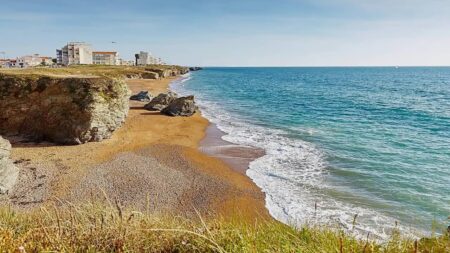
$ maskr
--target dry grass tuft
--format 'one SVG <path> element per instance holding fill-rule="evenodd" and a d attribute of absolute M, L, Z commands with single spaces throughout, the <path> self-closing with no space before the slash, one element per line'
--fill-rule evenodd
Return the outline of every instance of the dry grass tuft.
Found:
<path fill-rule="evenodd" d="M 107 206 L 99 204 L 89 203 L 81 206 L 74 206 L 70 204 L 65 204 L 59 207 L 42 208 L 31 212 L 15 211 L 6 207 L 0 208 L 0 248 L 2 252 L 40 252 L 44 251 L 71 252 L 365 252 L 450 252 L 450 243 L 448 233 L 440 237 L 423 239 L 419 241 L 401 239 L 398 235 L 394 235 L 388 243 L 381 244 L 368 240 L 358 240 L 339 232 L 305 227 L 301 229 L 295 229 L 275 221 L 262 220 L 253 224 L 238 218 L 224 220 L 219 218 L 211 220 L 198 219 L 190 220 L 180 217 L 151 214 L 126 210 L 118 203 Z"/>

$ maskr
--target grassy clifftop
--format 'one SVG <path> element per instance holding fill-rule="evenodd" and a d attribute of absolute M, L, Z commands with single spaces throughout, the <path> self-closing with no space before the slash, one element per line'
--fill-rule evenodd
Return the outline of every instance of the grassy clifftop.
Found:
<path fill-rule="evenodd" d="M 16 212 L 6 208 L 0 209 L 0 248 L 5 252 L 16 252 L 20 248 L 28 252 L 54 251 L 63 252 L 449 252 L 450 248 L 449 235 L 416 241 L 400 239 L 398 235 L 393 235 L 390 241 L 383 244 L 379 244 L 369 240 L 358 240 L 338 232 L 316 228 L 309 228 L 295 229 L 275 221 L 262 220 L 255 223 L 249 223 L 240 218 L 204 220 L 200 217 L 196 220 L 188 220 L 184 218 L 123 210 L 120 205 L 112 204 L 106 206 L 89 203 L 83 206 L 50 207 L 29 213 Z"/>
<path fill-rule="evenodd" d="M 171 65 L 159 65 L 137 66 L 117 66 L 95 65 L 77 65 L 79 66 L 74 66 L 59 68 L 52 68 L 38 67 L 34 68 L 18 69 L 0 69 L 0 73 L 11 74 L 22 74 L 45 75 L 57 75 L 62 76 L 66 75 L 83 76 L 100 76 L 117 77 L 138 76 L 144 74 L 150 70 L 173 71 L 180 74 L 188 70 L 187 68 L 179 66 Z"/>

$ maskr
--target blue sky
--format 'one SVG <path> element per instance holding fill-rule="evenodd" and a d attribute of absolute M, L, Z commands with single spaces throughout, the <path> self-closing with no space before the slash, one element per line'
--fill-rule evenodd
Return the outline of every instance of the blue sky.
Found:
<path fill-rule="evenodd" d="M 163 1 L 143 0 L 90 0 L 69 1 L 61 0 L 0 0 L 0 51 L 5 51 L 8 57 L 37 53 L 54 56 L 56 48 L 63 46 L 67 41 L 85 41 L 91 43 L 95 50 L 118 50 L 124 58 L 131 59 L 136 51 L 147 50 L 173 64 L 211 66 L 336 66 L 409 65 L 450 65 L 450 1 L 442 0 L 286 0 L 191 0 L 167 0 Z"/>

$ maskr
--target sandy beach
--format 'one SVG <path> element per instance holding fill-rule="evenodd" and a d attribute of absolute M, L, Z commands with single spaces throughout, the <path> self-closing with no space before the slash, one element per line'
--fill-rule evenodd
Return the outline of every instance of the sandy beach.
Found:
<path fill-rule="evenodd" d="M 269 216 L 264 206 L 264 195 L 260 190 L 244 173 L 250 159 L 263 155 L 260 150 L 254 150 L 244 147 L 234 147 L 228 143 L 221 143 L 219 134 L 199 112 L 191 117 L 171 117 L 142 109 L 146 103 L 131 101 L 129 114 L 124 125 L 114 133 L 111 139 L 74 146 L 59 146 L 48 143 L 28 143 L 12 139 L 13 148 L 12 157 L 21 167 L 19 181 L 11 192 L 9 201 L 14 205 L 20 207 L 31 207 L 67 201 L 74 203 L 91 199 L 95 201 L 116 201 L 126 207 L 159 212 L 168 212 L 192 216 L 197 209 L 203 214 L 217 214 L 225 216 L 241 215 L 251 218 Z M 154 97 L 161 92 L 166 92 L 173 78 L 158 80 L 126 80 L 133 94 L 143 90 L 149 90 Z"/>

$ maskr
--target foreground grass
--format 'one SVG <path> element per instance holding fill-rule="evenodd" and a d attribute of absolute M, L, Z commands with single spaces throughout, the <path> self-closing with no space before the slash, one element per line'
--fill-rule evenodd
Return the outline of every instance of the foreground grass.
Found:
<path fill-rule="evenodd" d="M 371 241 L 357 240 L 342 233 L 312 228 L 303 228 L 298 230 L 275 221 L 262 221 L 249 223 L 238 218 L 225 220 L 221 219 L 204 220 L 200 217 L 194 221 L 179 217 L 149 214 L 124 210 L 118 207 L 87 204 L 83 206 L 72 206 L 44 208 L 31 212 L 18 212 L 6 207 L 0 208 L 0 252 L 40 252 L 44 251 L 61 252 L 450 252 L 449 235 L 416 241 L 401 239 L 395 235 L 388 243 L 380 244 Z"/>

